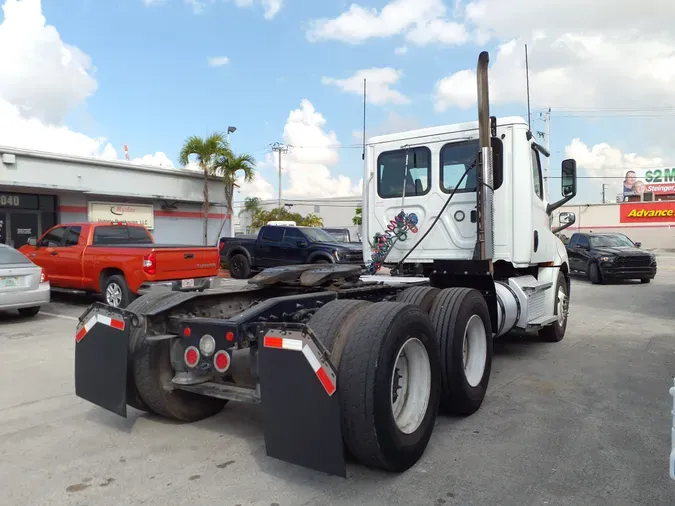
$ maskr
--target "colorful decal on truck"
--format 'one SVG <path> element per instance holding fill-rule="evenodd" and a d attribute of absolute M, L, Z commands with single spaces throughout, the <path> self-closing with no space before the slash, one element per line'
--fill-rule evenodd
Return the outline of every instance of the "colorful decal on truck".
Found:
<path fill-rule="evenodd" d="M 386 232 L 382 233 L 376 233 L 373 238 L 372 247 L 373 247 L 371 259 L 368 263 L 368 269 L 369 273 L 374 274 L 379 271 L 389 252 L 398 241 L 406 241 L 408 238 L 408 232 L 415 234 L 418 232 L 418 216 L 414 213 L 407 214 L 402 210 L 394 219 L 389 222 Z"/>

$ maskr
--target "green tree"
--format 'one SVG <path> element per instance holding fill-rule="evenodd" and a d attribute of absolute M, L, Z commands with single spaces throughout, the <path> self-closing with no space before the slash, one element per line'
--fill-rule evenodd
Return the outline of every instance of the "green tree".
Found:
<path fill-rule="evenodd" d="M 314 227 L 323 227 L 323 219 L 319 216 L 313 213 L 311 213 L 304 217 L 301 221 L 303 226 Z"/>
<path fill-rule="evenodd" d="M 362 224 L 362 209 L 361 207 L 357 207 L 355 211 L 355 215 L 352 219 L 353 224 L 356 226 L 361 226 Z"/>
<path fill-rule="evenodd" d="M 189 158 L 193 155 L 196 157 L 196 161 L 202 171 L 204 180 L 203 195 L 204 199 L 203 208 L 204 215 L 203 226 L 204 246 L 208 241 L 208 215 L 210 207 L 208 185 L 208 179 L 210 175 L 213 175 L 215 166 L 218 161 L 229 154 L 229 150 L 223 133 L 212 133 L 208 137 L 204 138 L 197 136 L 191 136 L 186 139 L 181 149 L 179 157 L 179 161 L 182 166 L 187 166 L 190 162 Z"/>
<path fill-rule="evenodd" d="M 228 148 L 226 153 L 219 157 L 214 164 L 214 170 L 215 174 L 222 178 L 225 190 L 225 200 L 227 208 L 227 213 L 232 220 L 233 208 L 233 195 L 237 177 L 241 173 L 246 183 L 252 182 L 255 178 L 255 160 L 253 156 L 245 153 L 237 155 Z"/>
<path fill-rule="evenodd" d="M 277 208 L 269 211 L 260 210 L 253 216 L 252 225 L 252 229 L 259 229 L 271 221 L 293 221 L 299 226 L 306 226 L 319 227 L 323 226 L 323 221 L 321 217 L 312 213 L 304 217 L 298 213 L 294 213 L 285 208 Z"/>
<path fill-rule="evenodd" d="M 243 214 L 247 212 L 251 213 L 251 215 L 255 215 L 257 211 L 261 210 L 261 199 L 257 197 L 246 197 L 245 199 L 243 208 L 240 210 L 239 215 Z"/>

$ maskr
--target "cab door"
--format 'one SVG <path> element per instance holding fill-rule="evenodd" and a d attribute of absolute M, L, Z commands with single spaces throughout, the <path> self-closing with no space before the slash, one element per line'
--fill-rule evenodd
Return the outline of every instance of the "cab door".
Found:
<path fill-rule="evenodd" d="M 547 204 L 545 195 L 540 156 L 539 152 L 531 145 L 530 152 L 531 184 L 533 194 L 532 200 L 531 217 L 532 222 L 530 242 L 531 240 L 531 263 L 536 264 L 549 262 L 554 258 L 555 238 L 550 229 L 550 217 L 547 211 Z"/>
<path fill-rule="evenodd" d="M 60 281 L 60 286 L 64 288 L 79 289 L 83 289 L 83 269 L 82 258 L 84 250 L 84 245 L 81 238 L 82 234 L 82 226 L 72 226 L 67 229 L 62 246 L 54 249 L 56 253 L 54 256 L 55 267 Z"/>
<path fill-rule="evenodd" d="M 63 226 L 56 226 L 47 232 L 37 243 L 35 248 L 27 253 L 28 258 L 46 271 L 52 285 L 60 287 L 63 276 L 58 260 L 58 250 L 63 244 L 67 227 Z"/>

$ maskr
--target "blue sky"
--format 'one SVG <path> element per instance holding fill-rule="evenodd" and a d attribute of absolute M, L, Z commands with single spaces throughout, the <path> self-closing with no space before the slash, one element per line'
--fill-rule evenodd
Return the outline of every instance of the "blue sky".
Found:
<path fill-rule="evenodd" d="M 437 109 L 436 83 L 464 69 L 474 69 L 478 53 L 487 48 L 496 66 L 491 79 L 502 80 L 494 94 L 493 115 L 526 115 L 524 73 L 513 64 L 521 61 L 525 41 L 532 45 L 533 130 L 544 129 L 537 111 L 553 106 L 551 140 L 553 176 L 573 139 L 579 138 L 586 150 L 578 148 L 575 154 L 588 175 L 618 174 L 629 165 L 660 165 L 673 151 L 645 128 L 644 119 L 627 118 L 614 110 L 609 118 L 600 118 L 608 108 L 630 107 L 639 112 L 670 98 L 651 91 L 640 101 L 626 100 L 634 95 L 628 85 L 612 89 L 613 67 L 595 80 L 572 54 L 562 58 L 555 50 L 560 41 L 574 37 L 576 26 L 544 25 L 548 39 L 518 18 L 506 27 L 470 6 L 480 4 L 494 7 L 493 0 L 460 1 L 420 0 L 415 9 L 408 0 L 357 0 L 363 8 L 352 14 L 367 17 L 363 29 L 351 17 L 338 27 L 327 26 L 318 41 L 307 35 L 314 20 L 337 19 L 349 12 L 350 2 L 330 1 L 285 0 L 276 16 L 266 20 L 261 0 L 255 0 L 250 7 L 238 7 L 235 0 L 207 2 L 200 14 L 185 0 L 164 0 L 147 7 L 143 0 L 42 0 L 42 10 L 48 24 L 55 27 L 63 43 L 77 47 L 90 57 L 97 89 L 63 118 L 69 128 L 93 138 L 105 137 L 120 155 L 126 142 L 132 158 L 163 151 L 175 164 L 181 143 L 189 135 L 203 135 L 235 125 L 238 129 L 231 139 L 234 150 L 249 152 L 262 161 L 261 174 L 274 185 L 274 170 L 266 161 L 269 143 L 282 140 L 290 111 L 299 109 L 304 98 L 324 117 L 323 132 L 334 131 L 341 146 L 337 163 L 327 163 L 332 178 L 342 173 L 357 185 L 362 171 L 359 149 L 349 148 L 362 124 L 362 98 L 321 82 L 323 77 L 346 79 L 362 69 L 391 68 L 401 75 L 390 87 L 408 99 L 368 105 L 368 129 L 374 133 L 397 126 L 404 128 L 444 124 L 475 119 L 475 106 L 462 104 L 457 81 L 451 81 L 449 104 L 443 111 Z M 402 17 L 418 16 L 415 23 L 446 22 L 429 40 L 421 41 Z M 581 200 L 598 200 L 599 185 L 582 184 Z M 603 32 L 607 19 L 585 28 L 587 35 L 613 40 Z M 448 41 L 444 35 L 461 27 L 469 33 L 463 41 Z M 299 172 L 312 170 L 312 164 L 295 168 L 295 184 L 286 174 L 284 186 L 296 184 Z M 208 66 L 209 57 L 228 57 L 229 63 L 216 67 Z M 528 0 L 513 0 L 513 8 L 528 8 Z M 514 54 L 509 54 L 501 45 L 514 39 Z M 434 27 L 429 24 L 420 31 L 428 38 Z M 552 86 L 549 70 L 558 72 Z M 398 9 L 381 10 L 389 4 Z M 617 97 L 605 99 L 614 90 Z M 406 54 L 396 54 L 404 46 Z"/>

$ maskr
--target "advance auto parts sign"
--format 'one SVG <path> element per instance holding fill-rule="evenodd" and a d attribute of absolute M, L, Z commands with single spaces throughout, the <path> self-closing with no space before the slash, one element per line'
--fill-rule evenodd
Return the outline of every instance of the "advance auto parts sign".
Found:
<path fill-rule="evenodd" d="M 117 203 L 90 202 L 88 209 L 88 219 L 93 222 L 110 221 L 123 221 L 143 225 L 150 230 L 154 230 L 154 211 L 152 205 L 123 204 Z"/>
<path fill-rule="evenodd" d="M 653 203 L 625 203 L 620 205 L 620 223 L 643 223 L 666 222 L 670 222 L 675 224 L 675 202 L 657 202 Z"/>

